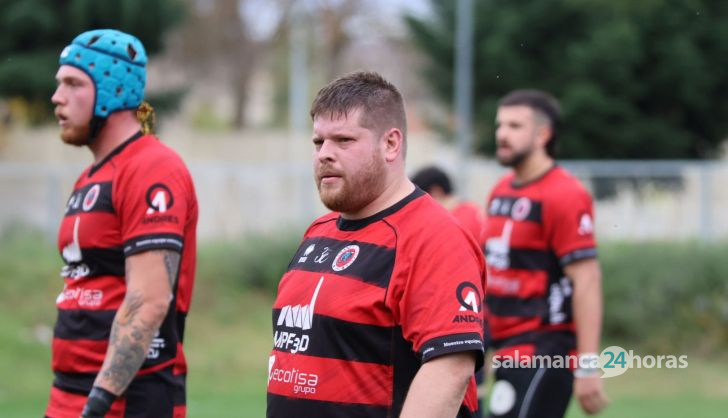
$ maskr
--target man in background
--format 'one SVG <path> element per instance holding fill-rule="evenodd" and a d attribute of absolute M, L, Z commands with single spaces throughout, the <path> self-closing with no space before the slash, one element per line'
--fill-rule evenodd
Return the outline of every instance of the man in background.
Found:
<path fill-rule="evenodd" d="M 154 114 L 148 104 L 143 103 L 147 58 L 142 43 L 133 36 L 119 31 L 106 29 L 89 31 L 79 35 L 61 53 L 56 78 L 58 86 L 52 98 L 64 143 L 90 149 L 94 161 L 79 177 L 69 199 L 59 232 L 58 245 L 65 264 L 61 273 L 65 286 L 56 301 L 58 312 L 52 347 L 52 368 L 55 376 L 46 413 L 49 418 L 136 417 L 184 417 L 186 365 L 182 349 L 185 319 L 189 308 L 194 278 L 198 207 L 191 176 L 180 157 L 151 134 Z"/>
<path fill-rule="evenodd" d="M 495 380 L 490 405 L 491 417 L 563 417 L 573 392 L 586 414 L 594 414 L 604 408 L 607 402 L 596 361 L 599 351 L 602 311 L 601 275 L 595 244 L 592 198 L 579 181 L 555 163 L 555 151 L 560 112 L 558 102 L 549 93 L 533 90 L 517 90 L 501 98 L 496 117 L 496 157 L 502 165 L 512 168 L 495 186 L 487 200 L 485 236 L 489 280 L 486 300 L 489 324 L 495 352 L 494 359 L 522 362 L 538 356 L 548 356 L 552 359 L 577 354 L 578 362 L 559 367 L 511 368 L 500 367 L 495 370 Z"/>
<path fill-rule="evenodd" d="M 312 106 L 315 181 L 322 201 L 332 212 L 312 222 L 280 283 L 273 309 L 274 346 L 269 359 L 267 416 L 271 418 L 394 417 L 411 418 L 476 417 L 477 403 L 473 372 L 483 363 L 482 320 L 482 298 L 484 283 L 484 262 L 481 250 L 444 208 L 410 182 L 405 174 L 406 122 L 403 99 L 395 87 L 376 73 L 360 72 L 341 77 L 320 90 Z"/>
<path fill-rule="evenodd" d="M 483 225 L 483 218 L 481 209 L 473 203 L 461 199 L 456 195 L 449 176 L 443 171 L 437 167 L 433 166 L 428 166 L 417 171 L 411 179 L 414 184 L 431 196 L 450 212 L 463 227 L 470 232 L 474 239 L 480 244 Z"/>

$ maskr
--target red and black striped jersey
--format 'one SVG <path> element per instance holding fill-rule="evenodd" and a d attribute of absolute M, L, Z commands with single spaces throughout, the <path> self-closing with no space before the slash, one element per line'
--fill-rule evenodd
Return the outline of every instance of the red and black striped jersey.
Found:
<path fill-rule="evenodd" d="M 515 185 L 512 173 L 503 177 L 492 191 L 488 199 L 486 225 L 484 232 L 486 260 L 489 276 L 486 303 L 490 332 L 498 355 L 505 356 L 518 350 L 519 355 L 547 354 L 552 355 L 566 355 L 575 348 L 575 331 L 572 313 L 572 282 L 564 274 L 563 267 L 573 261 L 597 257 L 593 228 L 593 208 L 591 197 L 576 178 L 560 167 L 556 166 L 536 180 L 522 185 Z"/>
<path fill-rule="evenodd" d="M 149 250 L 166 249 L 181 253 L 179 271 L 169 311 L 147 354 L 139 375 L 160 374 L 167 380 L 173 375 L 181 386 L 186 369 L 182 346 L 185 319 L 189 308 L 194 279 L 198 206 L 192 179 L 185 165 L 179 156 L 155 137 L 138 133 L 117 148 L 101 162 L 86 169 L 77 180 L 67 205 L 58 236 L 58 246 L 65 264 L 61 273 L 65 286 L 56 301 L 58 312 L 52 347 L 52 368 L 55 374 L 54 386 L 65 391 L 84 394 L 88 392 L 104 360 L 113 319 L 125 296 L 125 257 Z"/>
<path fill-rule="evenodd" d="M 421 364 L 439 356 L 471 350 L 477 352 L 479 368 L 483 361 L 482 324 L 482 299 L 485 276 L 484 258 L 476 242 L 437 202 L 417 188 L 413 193 L 388 209 L 362 220 L 347 220 L 334 213 L 321 217 L 310 226 L 280 283 L 273 309 L 274 346 L 269 359 L 268 397 L 267 417 L 398 417 L 408 389 Z M 473 378 L 457 417 L 472 417 L 477 408 L 475 384 Z"/>

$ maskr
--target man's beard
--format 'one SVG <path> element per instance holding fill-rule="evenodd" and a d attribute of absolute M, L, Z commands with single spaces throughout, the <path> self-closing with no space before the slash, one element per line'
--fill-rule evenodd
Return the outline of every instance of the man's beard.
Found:
<path fill-rule="evenodd" d="M 518 166 L 526 160 L 530 156 L 533 151 L 533 147 L 529 147 L 520 151 L 514 151 L 512 155 L 508 158 L 501 158 L 496 155 L 498 162 L 503 166 L 513 168 Z"/>
<path fill-rule="evenodd" d="M 354 213 L 362 209 L 376 199 L 381 193 L 384 188 L 385 178 L 385 172 L 384 163 L 377 156 L 373 154 L 369 164 L 356 173 L 349 174 L 342 178 L 342 183 L 341 187 L 335 190 L 327 190 L 327 188 L 321 186 L 320 180 L 317 182 L 320 198 L 323 204 L 329 209 L 333 211 L 345 213 Z"/>
<path fill-rule="evenodd" d="M 73 145 L 79 147 L 87 145 L 89 143 L 90 131 L 90 124 L 79 126 L 75 126 L 61 130 L 60 136 L 62 140 L 65 144 Z"/>

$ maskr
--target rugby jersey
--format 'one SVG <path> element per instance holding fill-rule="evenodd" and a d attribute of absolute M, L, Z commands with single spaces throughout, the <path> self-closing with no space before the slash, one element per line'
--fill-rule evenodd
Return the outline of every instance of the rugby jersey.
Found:
<path fill-rule="evenodd" d="M 169 311 L 147 354 L 139 375 L 156 375 L 177 387 L 175 404 L 184 404 L 184 380 L 186 365 L 182 349 L 185 319 L 189 308 L 194 279 L 198 207 L 191 176 L 179 156 L 155 137 L 138 133 L 111 152 L 104 160 L 87 168 L 77 180 L 67 204 L 58 237 L 58 247 L 65 264 L 61 273 L 65 286 L 56 301 L 58 312 L 52 344 L 52 368 L 55 375 L 54 386 L 63 391 L 87 395 L 104 360 L 113 319 L 125 296 L 125 257 L 149 250 L 167 249 L 181 253 L 179 271 Z"/>
<path fill-rule="evenodd" d="M 575 329 L 572 312 L 572 283 L 570 278 L 565 277 L 563 267 L 578 260 L 593 258 L 597 255 L 593 229 L 593 208 L 591 196 L 576 179 L 561 167 L 555 166 L 538 179 L 521 185 L 514 184 L 513 172 L 504 176 L 495 187 L 488 198 L 486 224 L 484 232 L 486 260 L 489 277 L 486 300 L 488 320 L 493 345 L 497 350 L 496 355 L 507 356 L 518 352 L 519 356 L 542 355 L 567 355 L 575 349 Z"/>
<path fill-rule="evenodd" d="M 280 283 L 273 309 L 273 347 L 269 360 L 267 417 L 398 417 L 409 387 L 421 364 L 439 356 L 466 351 L 477 351 L 477 367 L 483 363 L 482 322 L 482 301 L 484 282 L 484 259 L 476 242 L 438 203 L 417 188 L 413 193 L 388 209 L 362 220 L 347 220 L 334 213 L 321 217 L 310 226 Z M 478 400 L 472 378 L 457 417 L 474 417 Z"/>

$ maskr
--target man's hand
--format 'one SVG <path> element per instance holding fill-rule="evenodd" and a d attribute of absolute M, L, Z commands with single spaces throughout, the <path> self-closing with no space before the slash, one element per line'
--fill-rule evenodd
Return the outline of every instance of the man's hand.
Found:
<path fill-rule="evenodd" d="M 575 377 L 574 382 L 574 395 L 578 400 L 583 410 L 589 415 L 597 414 L 608 405 L 609 401 L 603 387 L 603 381 L 596 373 L 595 375 L 582 377 Z"/>

